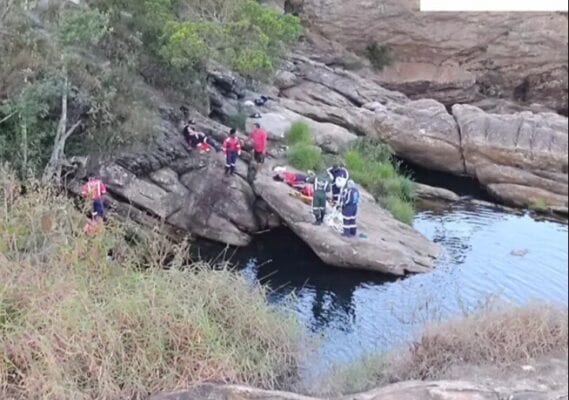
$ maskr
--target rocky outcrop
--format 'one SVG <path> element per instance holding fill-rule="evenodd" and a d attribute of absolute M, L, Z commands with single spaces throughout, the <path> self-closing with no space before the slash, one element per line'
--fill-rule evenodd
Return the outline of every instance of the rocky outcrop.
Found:
<path fill-rule="evenodd" d="M 228 128 L 185 107 L 178 109 L 157 96 L 153 99 L 161 110 L 154 139 L 149 143 L 136 144 L 113 160 L 104 162 L 98 171 L 108 186 L 117 210 L 126 215 L 136 215 L 138 220 L 146 220 L 145 214 L 152 216 L 163 223 L 178 236 L 182 232 L 234 246 L 247 246 L 258 232 L 273 229 L 286 224 L 304 240 L 324 262 L 332 266 L 368 270 L 401 276 L 409 272 L 425 272 L 431 270 L 441 249 L 411 228 L 398 222 L 369 196 L 364 202 L 361 215 L 362 229 L 369 236 L 365 239 L 349 241 L 342 238 L 339 232 L 330 228 L 314 226 L 310 207 L 289 195 L 290 189 L 286 184 L 274 181 L 268 165 L 260 170 L 255 181 L 249 173 L 252 169 L 246 163 L 251 156 L 245 151 L 237 166 L 237 176 L 224 177 L 225 160 L 222 153 L 201 154 L 187 149 L 179 132 L 184 121 L 191 118 L 198 128 L 219 141 L 224 139 Z M 341 125 L 309 118 L 285 107 L 277 101 L 271 101 L 262 110 L 261 119 L 248 119 L 248 125 L 260 121 L 270 133 L 270 153 L 273 158 L 284 162 L 282 138 L 292 123 L 300 119 L 309 125 L 317 143 L 324 151 L 333 154 L 343 152 L 357 136 Z M 242 89 L 238 80 L 233 75 L 217 69 L 211 75 L 215 85 L 209 89 L 222 99 L 239 97 Z M 388 97 L 398 98 L 402 95 L 388 93 Z M 214 112 L 221 113 L 224 107 L 216 107 Z M 247 143 L 247 137 L 242 134 L 241 139 Z M 255 94 L 247 94 L 244 100 Z"/>
<path fill-rule="evenodd" d="M 358 75 L 296 55 L 285 71 L 292 76 L 288 86 L 281 89 L 281 99 L 267 110 L 269 114 L 297 115 L 322 124 L 340 126 L 345 130 L 330 130 L 328 137 L 344 146 L 354 139 L 350 132 L 361 136 L 376 137 L 389 144 L 398 156 L 426 168 L 476 178 L 500 201 L 522 207 L 545 203 L 552 209 L 567 209 L 568 176 L 567 171 L 568 141 L 567 118 L 554 113 L 542 112 L 528 112 L 492 114 L 472 106 L 455 105 L 450 113 L 442 103 L 432 99 L 412 100 L 399 93 L 388 90 Z M 320 145 L 326 141 L 318 139 Z M 268 124 L 273 125 L 269 118 Z"/>
<path fill-rule="evenodd" d="M 458 381 L 444 381 L 440 382 L 410 382 L 397 384 L 365 393 L 338 398 L 335 400 L 440 400 L 444 399 L 455 400 L 496 400 L 500 399 L 519 400 L 554 400 L 567 399 L 567 393 L 563 391 L 556 391 L 545 388 L 524 389 L 520 390 L 508 388 L 495 388 L 490 386 Z M 318 399 L 285 392 L 273 392 L 237 386 L 225 386 L 205 385 L 183 392 L 153 396 L 150 400 L 289 400 L 318 400 Z"/>
<path fill-rule="evenodd" d="M 528 206 L 535 203 L 544 203 L 551 206 L 567 207 L 568 183 L 568 130 L 567 119 L 556 114 L 535 114 L 527 112 L 510 115 L 488 114 L 473 106 L 457 105 L 452 109 L 461 133 L 463 154 L 467 173 L 476 178 L 492 192 L 497 198 L 517 206 Z"/>
<path fill-rule="evenodd" d="M 461 141 L 456 122 L 441 103 L 433 100 L 422 100 L 412 101 L 402 94 L 388 90 L 355 74 L 329 67 L 302 57 L 295 57 L 292 72 L 299 77 L 297 85 L 281 92 L 286 99 L 281 101 L 281 105 L 313 120 L 339 125 L 359 135 L 379 138 L 390 145 L 398 156 L 412 161 L 427 168 L 460 174 L 465 172 L 460 146 Z"/>
<path fill-rule="evenodd" d="M 418 0 L 386 0 L 381 2 L 330 0 L 304 0 L 296 2 L 310 29 L 355 51 L 363 52 L 369 44 L 374 43 L 390 47 L 395 63 L 380 73 L 377 82 L 389 88 L 403 92 L 413 97 L 434 98 L 448 105 L 460 102 L 473 102 L 485 97 L 512 99 L 524 103 L 540 103 L 552 109 L 567 112 L 568 94 L 567 60 L 568 22 L 566 15 L 559 13 L 534 13 L 529 16 L 524 13 L 420 13 Z"/>
<path fill-rule="evenodd" d="M 339 232 L 328 226 L 315 226 L 311 208 L 299 200 L 295 200 L 289 195 L 291 191 L 288 186 L 274 181 L 267 167 L 258 175 L 254 185 L 255 191 L 281 218 L 292 231 L 311 247 L 316 254 L 327 264 L 343 268 L 375 271 L 393 275 L 426 272 L 432 269 L 435 259 L 441 254 L 441 248 L 429 241 L 411 227 L 395 220 L 390 214 L 382 209 L 369 194 L 364 194 L 358 215 L 358 223 L 360 232 L 365 234 L 365 238 L 347 239 L 340 236 Z"/>
<path fill-rule="evenodd" d="M 432 201 L 442 201 L 451 203 L 456 202 L 460 200 L 460 196 L 452 191 L 442 188 L 416 183 L 414 191 L 418 199 Z"/>
<path fill-rule="evenodd" d="M 139 210 L 143 210 L 170 225 L 201 237 L 236 246 L 245 246 L 251 242 L 251 234 L 260 229 L 255 212 L 256 197 L 246 180 L 238 176 L 232 179 L 223 176 L 224 163 L 221 156 L 212 154 L 207 157 L 189 157 L 175 161 L 170 165 L 143 175 L 138 175 L 120 165 L 120 161 L 104 166 L 101 170 L 101 175 L 109 187 L 111 193 Z"/>

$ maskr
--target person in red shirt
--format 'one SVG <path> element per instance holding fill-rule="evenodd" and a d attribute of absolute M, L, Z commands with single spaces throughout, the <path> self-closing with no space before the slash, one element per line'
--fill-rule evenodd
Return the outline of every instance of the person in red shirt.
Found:
<path fill-rule="evenodd" d="M 254 151 L 254 157 L 255 161 L 259 164 L 263 164 L 265 160 L 267 150 L 268 140 L 268 133 L 261 128 L 260 124 L 256 123 L 255 126 L 255 130 L 251 133 L 250 138 L 253 143 Z"/>
<path fill-rule="evenodd" d="M 236 165 L 238 158 L 241 154 L 242 147 L 240 139 L 236 135 L 237 133 L 235 129 L 231 129 L 229 137 L 224 141 L 223 146 L 223 151 L 226 157 L 225 175 L 234 175 L 236 169 Z"/>
<path fill-rule="evenodd" d="M 82 196 L 87 199 L 93 202 L 93 211 L 101 218 L 105 219 L 105 205 L 104 196 L 107 192 L 107 188 L 100 178 L 95 177 L 94 175 L 90 175 L 87 182 L 82 189 Z"/>

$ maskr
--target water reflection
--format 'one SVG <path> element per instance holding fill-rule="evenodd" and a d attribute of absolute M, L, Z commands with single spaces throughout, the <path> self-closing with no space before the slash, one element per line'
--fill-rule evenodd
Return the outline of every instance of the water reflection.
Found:
<path fill-rule="evenodd" d="M 434 272 L 402 279 L 395 279 L 371 273 L 342 270 L 324 266 L 309 248 L 287 231 L 274 232 L 236 254 L 245 274 L 251 282 L 262 282 L 272 288 L 270 300 L 277 304 L 294 293 L 293 306 L 298 316 L 309 329 L 323 337 L 323 344 L 317 357 L 311 357 L 309 375 L 322 370 L 336 362 L 348 361 L 368 353 L 386 350 L 408 341 L 428 321 L 448 318 L 474 308 L 489 296 L 497 296 L 515 303 L 523 303 L 536 299 L 568 304 L 568 229 L 566 225 L 549 222 L 537 222 L 526 215 L 515 215 L 466 203 L 443 210 L 421 212 L 414 223 L 418 230 L 444 247 L 445 253 Z"/>
<path fill-rule="evenodd" d="M 371 273 L 334 269 L 324 266 L 317 257 L 303 242 L 285 229 L 272 232 L 246 249 L 237 253 L 236 258 L 244 263 L 243 274 L 251 280 L 257 280 L 271 289 L 270 300 L 278 303 L 291 296 L 295 296 L 295 306 L 306 319 L 307 326 L 314 331 L 319 331 L 333 325 L 336 329 L 347 332 L 353 329 L 356 316 L 354 297 L 355 291 L 363 285 L 382 285 L 395 279 Z"/>

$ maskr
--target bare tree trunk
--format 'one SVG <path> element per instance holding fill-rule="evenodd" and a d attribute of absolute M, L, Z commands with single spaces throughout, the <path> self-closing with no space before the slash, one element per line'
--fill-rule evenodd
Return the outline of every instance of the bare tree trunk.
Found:
<path fill-rule="evenodd" d="M 28 127 L 26 122 L 24 118 L 23 119 L 20 113 L 20 121 L 22 137 L 22 175 L 24 179 L 28 177 Z M 26 87 L 28 83 L 28 79 L 26 76 L 25 82 Z"/>
<path fill-rule="evenodd" d="M 45 185 L 52 184 L 58 185 L 61 180 L 62 164 L 65 154 L 65 147 L 67 139 L 78 129 L 81 124 L 81 121 L 76 122 L 70 129 L 67 129 L 68 119 L 68 95 L 69 85 L 67 72 L 64 68 L 64 81 L 62 99 L 62 107 L 61 114 L 56 133 L 52 154 L 43 174 L 42 181 Z"/>
<path fill-rule="evenodd" d="M 23 178 L 28 178 L 28 134 L 27 125 L 24 119 L 20 117 L 22 140 L 22 174 Z"/>

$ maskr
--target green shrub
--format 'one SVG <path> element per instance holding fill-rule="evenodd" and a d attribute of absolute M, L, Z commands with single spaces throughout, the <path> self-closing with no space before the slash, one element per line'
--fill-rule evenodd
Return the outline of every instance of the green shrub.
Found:
<path fill-rule="evenodd" d="M 202 67 L 210 59 L 221 62 L 248 77 L 262 79 L 270 75 L 274 71 L 279 58 L 288 45 L 299 39 L 301 32 L 300 19 L 290 15 L 282 15 L 270 7 L 265 6 L 253 0 L 234 0 L 229 6 L 223 5 L 223 12 L 203 10 L 203 4 L 195 8 L 204 12 L 194 12 L 187 21 L 173 18 L 166 24 L 162 37 L 162 44 L 159 53 L 167 62 L 179 68 L 192 67 Z M 222 14 L 224 18 L 215 18 L 210 15 Z"/>
<path fill-rule="evenodd" d="M 382 71 L 385 67 L 390 65 L 393 61 L 390 49 L 386 46 L 376 44 L 378 43 L 373 43 L 366 48 L 366 55 L 375 69 Z"/>
<path fill-rule="evenodd" d="M 293 146 L 299 144 L 313 144 L 313 138 L 310 129 L 310 127 L 304 122 L 299 121 L 292 124 L 290 128 L 286 134 L 286 138 L 288 145 Z"/>
<path fill-rule="evenodd" d="M 344 154 L 345 163 L 353 179 L 365 188 L 400 221 L 411 224 L 414 217 L 414 182 L 409 178 L 402 174 L 393 158 L 393 152 L 389 147 L 375 140 L 366 138 L 356 141 L 350 150 Z"/>
<path fill-rule="evenodd" d="M 415 187 L 415 182 L 410 178 L 406 176 L 402 176 L 400 179 L 400 187 L 402 195 L 403 198 L 408 201 L 412 201 L 416 198 Z"/>
<path fill-rule="evenodd" d="M 407 201 L 396 195 L 388 195 L 382 202 L 388 210 L 392 213 L 394 217 L 400 221 L 409 225 L 412 225 L 416 212 L 413 204 Z"/>
<path fill-rule="evenodd" d="M 288 152 L 288 159 L 291 165 L 296 168 L 305 171 L 309 170 L 318 171 L 323 167 L 322 152 L 319 147 L 312 145 L 303 143 L 299 143 L 291 147 Z"/>

